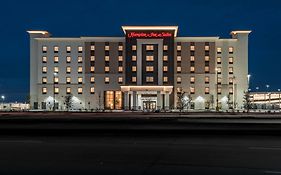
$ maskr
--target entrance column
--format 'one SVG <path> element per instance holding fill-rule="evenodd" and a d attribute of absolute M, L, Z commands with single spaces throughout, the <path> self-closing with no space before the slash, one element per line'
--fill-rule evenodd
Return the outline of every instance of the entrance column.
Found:
<path fill-rule="evenodd" d="M 129 95 L 127 90 L 125 93 L 124 91 L 124 108 L 125 110 L 129 110 Z"/>
<path fill-rule="evenodd" d="M 161 92 L 159 91 L 157 91 L 157 109 L 160 110 L 161 110 L 162 106 L 162 99 Z"/>
<path fill-rule="evenodd" d="M 137 110 L 137 95 L 136 91 L 133 91 L 133 110 Z"/>
<path fill-rule="evenodd" d="M 165 93 L 164 97 L 165 99 L 165 110 L 169 110 L 170 106 L 169 108 L 169 93 Z"/>

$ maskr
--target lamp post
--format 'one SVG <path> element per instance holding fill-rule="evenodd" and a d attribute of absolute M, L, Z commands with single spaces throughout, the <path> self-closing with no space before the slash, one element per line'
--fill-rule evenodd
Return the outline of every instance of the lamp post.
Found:
<path fill-rule="evenodd" d="M 260 90 L 259 89 L 259 87 L 256 87 L 256 91 Z"/>
<path fill-rule="evenodd" d="M 280 95 L 280 91 L 281 89 L 278 89 L 279 99 L 279 113 L 281 109 L 281 102 Z"/>
<path fill-rule="evenodd" d="M 4 110 L 4 104 L 5 96 L 3 95 L 1 96 L 2 102 L 2 110 Z"/>
<path fill-rule="evenodd" d="M 53 76 L 53 111 L 57 110 L 55 108 L 55 79 L 57 75 L 57 73 L 54 73 Z"/>
<path fill-rule="evenodd" d="M 233 108 L 234 112 L 236 108 L 235 95 L 236 95 L 235 88 L 236 78 L 234 75 L 233 80 Z"/>
<path fill-rule="evenodd" d="M 216 73 L 216 109 L 217 113 L 219 110 L 219 106 L 218 105 L 219 101 L 218 96 L 218 68 L 215 69 Z"/>
<path fill-rule="evenodd" d="M 270 95 L 268 90 L 270 86 L 270 85 L 267 84 L 266 87 L 267 89 L 265 95 L 265 99 L 267 103 L 267 99 L 266 96 L 268 92 L 269 100 L 269 106 L 270 104 Z"/>

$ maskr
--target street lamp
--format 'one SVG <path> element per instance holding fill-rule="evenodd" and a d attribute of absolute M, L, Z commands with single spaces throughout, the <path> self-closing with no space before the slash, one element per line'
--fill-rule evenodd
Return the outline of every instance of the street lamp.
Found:
<path fill-rule="evenodd" d="M 3 95 L 1 96 L 2 102 L 2 110 L 4 110 L 4 104 L 5 96 Z"/>
<path fill-rule="evenodd" d="M 54 73 L 53 76 L 53 111 L 55 111 L 55 79 L 57 75 L 57 73 Z"/>
<path fill-rule="evenodd" d="M 281 89 L 278 89 L 279 99 L 279 113 L 281 109 L 281 104 L 280 95 L 280 91 Z"/>
<path fill-rule="evenodd" d="M 270 104 L 270 94 L 268 90 L 270 86 L 270 85 L 267 84 L 266 86 L 267 90 L 266 91 L 268 92 L 269 100 L 269 106 Z M 265 93 L 265 99 L 267 102 L 266 95 L 267 93 Z"/>
<path fill-rule="evenodd" d="M 250 81 L 251 75 L 249 73 L 247 76 L 248 86 L 248 90 L 250 86 Z"/>
<path fill-rule="evenodd" d="M 259 89 L 259 87 L 256 87 L 256 91 L 260 90 Z"/>
<path fill-rule="evenodd" d="M 215 69 L 216 73 L 216 109 L 217 113 L 219 110 L 219 106 L 218 105 L 219 101 L 218 96 L 218 68 Z"/>

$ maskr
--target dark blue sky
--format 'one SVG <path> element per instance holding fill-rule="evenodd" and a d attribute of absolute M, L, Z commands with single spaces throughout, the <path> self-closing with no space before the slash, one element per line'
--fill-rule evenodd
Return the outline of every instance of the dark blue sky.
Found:
<path fill-rule="evenodd" d="M 0 49 L 1 53 L 0 86 L 0 95 L 4 93 L 8 101 L 24 101 L 29 92 L 29 39 L 26 30 L 32 29 L 37 30 L 47 30 L 55 36 L 62 37 L 68 36 L 72 37 L 87 36 L 123 36 L 121 25 L 179 25 L 179 36 L 218 36 L 230 38 L 229 33 L 232 30 L 254 30 L 250 36 L 249 51 L 249 70 L 252 75 L 251 82 L 252 90 L 258 85 L 261 90 L 265 90 L 265 84 L 269 84 L 272 91 L 281 88 L 280 78 L 281 72 L 280 42 L 281 20 L 281 1 L 273 0 L 261 1 L 256 1 L 238 0 L 234 1 L 217 0 L 212 1 L 200 0 L 146 0 L 136 1 L 130 0 L 126 1 L 116 0 L 55 0 L 41 1 L 31 0 L 19 1 L 17 0 L 1 1 L 0 12 L 0 27 L 1 35 Z"/>

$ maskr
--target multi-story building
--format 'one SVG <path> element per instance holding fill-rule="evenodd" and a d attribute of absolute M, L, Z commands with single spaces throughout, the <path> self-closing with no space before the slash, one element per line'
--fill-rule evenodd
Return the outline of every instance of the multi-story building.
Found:
<path fill-rule="evenodd" d="M 65 110 L 65 97 L 72 93 L 73 109 L 118 109 L 133 110 L 156 109 L 175 109 L 183 101 L 179 94 L 184 93 L 184 99 L 188 101 L 190 109 L 213 109 L 218 106 L 222 109 L 235 108 L 239 109 L 243 108 L 243 96 L 248 87 L 247 77 L 248 73 L 248 36 L 251 31 L 232 31 L 232 39 L 221 39 L 217 37 L 177 37 L 178 26 L 122 26 L 126 37 L 91 37 L 69 38 L 53 38 L 48 31 L 27 31 L 30 35 L 30 100 L 32 109 L 44 109 L 49 110 L 54 107 L 61 110 Z"/>

